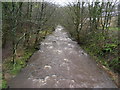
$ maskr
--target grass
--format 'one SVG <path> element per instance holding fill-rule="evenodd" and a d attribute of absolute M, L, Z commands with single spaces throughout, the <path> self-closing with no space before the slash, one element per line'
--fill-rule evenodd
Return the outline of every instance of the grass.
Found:
<path fill-rule="evenodd" d="M 116 31 L 120 30 L 120 28 L 118 27 L 110 27 L 107 29 L 111 30 Z M 99 27 L 99 29 L 102 29 L 102 27 Z"/>
<path fill-rule="evenodd" d="M 0 72 L 0 89 L 3 88 L 7 88 L 7 81 L 5 79 L 1 79 L 4 78 L 2 76 L 2 72 Z"/>
<path fill-rule="evenodd" d="M 11 74 L 9 75 L 14 76 L 18 74 L 21 70 L 23 68 L 27 65 L 28 60 L 32 55 L 35 51 L 34 49 L 27 49 L 29 50 L 25 50 L 24 54 L 20 57 L 19 58 L 17 57 L 15 61 L 17 63 L 13 64 L 11 61 L 12 58 L 10 57 L 8 61 L 7 59 L 5 63 L 3 63 L 4 69 L 4 74 L 5 72 Z M 5 79 L 3 79 L 2 82 L 2 88 L 6 88 L 7 87 L 7 83 Z"/>
<path fill-rule="evenodd" d="M 111 79 L 115 82 L 118 87 L 119 85 L 118 79 L 119 81 L 118 73 L 119 75 L 120 62 L 118 58 L 119 57 L 115 57 L 109 62 L 103 57 L 99 55 L 97 57 L 94 52 L 92 52 L 91 48 L 86 46 L 87 47 L 83 46 L 82 47 L 87 53 L 89 53 L 90 56 L 95 60 L 96 60 L 97 64 L 98 62 L 99 67 L 103 69 L 110 75 Z"/>
<path fill-rule="evenodd" d="M 7 81 L 3 79 L 2 82 L 2 88 L 7 88 Z"/>
<path fill-rule="evenodd" d="M 16 61 L 15 65 L 10 65 L 11 67 L 10 73 L 14 75 L 15 75 L 20 72 L 20 70 L 26 66 L 28 60 L 32 55 L 34 52 L 34 50 L 28 49 L 30 50 L 26 50 L 24 54 L 21 58 L 16 59 Z"/>
<path fill-rule="evenodd" d="M 94 55 L 97 53 L 95 52 L 94 51 L 93 53 L 92 48 L 83 46 L 82 47 L 86 52 L 90 54 L 90 56 L 91 56 L 98 62 L 102 62 L 100 63 L 105 64 L 103 58 L 99 56 Z"/>
<path fill-rule="evenodd" d="M 118 54 L 117 43 L 115 42 L 111 43 L 107 43 L 103 46 L 105 47 L 100 46 L 97 42 L 93 41 L 95 42 L 91 42 L 90 45 L 84 45 L 81 47 L 85 49 L 85 51 L 86 51 L 93 57 L 97 57 L 94 59 L 98 61 L 96 62 L 99 62 L 103 65 L 112 70 L 115 72 L 119 72 L 118 73 L 120 72 L 119 67 L 120 69 L 119 63 L 120 65 L 120 62 L 118 58 L 119 57 Z"/>
<path fill-rule="evenodd" d="M 120 28 L 116 27 L 109 27 L 109 30 L 120 30 Z"/>

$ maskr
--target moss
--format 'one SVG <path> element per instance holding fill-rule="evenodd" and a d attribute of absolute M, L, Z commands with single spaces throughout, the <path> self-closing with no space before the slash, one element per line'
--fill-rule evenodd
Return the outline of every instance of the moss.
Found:
<path fill-rule="evenodd" d="M 118 27 L 109 27 L 109 30 L 120 30 Z"/>
<path fill-rule="evenodd" d="M 28 59 L 31 57 L 34 52 L 34 50 L 29 49 L 31 50 L 26 50 L 24 54 L 20 59 L 16 59 L 16 63 L 13 65 L 12 63 L 11 67 L 12 65 L 12 69 L 10 71 L 11 74 L 15 75 L 20 72 L 20 70 L 26 66 L 27 64 Z"/>
<path fill-rule="evenodd" d="M 23 61 L 27 61 L 32 54 L 33 54 L 34 50 L 28 50 L 30 51 L 26 51 L 23 58 L 22 57 Z"/>
<path fill-rule="evenodd" d="M 96 44 L 91 46 L 90 45 L 88 46 L 86 45 L 85 47 L 85 45 L 81 47 L 86 51 L 86 52 L 90 54 L 90 56 L 92 56 L 96 61 L 101 63 L 101 64 L 114 71 L 115 72 L 120 72 L 119 67 L 120 69 L 119 63 L 120 65 L 120 62 L 118 58 L 119 57 L 113 56 L 112 57 L 113 54 L 116 55 L 114 54 L 118 51 L 114 49 L 118 46 L 115 44 L 107 44 L 107 48 L 109 46 L 111 50 L 110 52 L 105 53 L 101 50 L 104 50 L 104 48 L 100 49 L 101 48 L 96 45 Z M 114 59 L 112 59 L 109 57 L 104 56 L 107 54 L 112 54 L 111 57 Z"/>
<path fill-rule="evenodd" d="M 10 74 L 15 75 L 20 72 L 20 71 L 22 67 L 23 66 L 19 64 L 15 64 L 14 66 L 13 64 L 13 68 L 14 69 L 10 70 Z"/>
<path fill-rule="evenodd" d="M 119 27 L 110 27 L 107 29 L 115 31 L 113 30 L 117 31 L 115 30 L 120 30 Z M 102 27 L 99 27 L 99 29 L 102 29 Z"/>
<path fill-rule="evenodd" d="M 3 79 L 2 82 L 2 88 L 7 88 L 7 81 Z M 0 86 L 0 88 L 1 88 L 1 87 Z"/>
<path fill-rule="evenodd" d="M 14 76 L 18 74 L 22 68 L 24 68 L 27 64 L 28 59 L 30 58 L 35 51 L 34 49 L 27 49 L 27 51 L 26 49 L 24 53 L 20 58 L 16 58 L 15 63 L 15 64 L 12 63 L 12 59 L 10 56 L 7 61 L 6 59 L 6 62 L 3 63 L 4 69 L 4 74 L 6 72 L 10 74 L 11 76 L 14 75 Z M 6 88 L 7 87 L 7 83 L 3 78 L 2 83 L 2 88 Z M 1 79 L 1 78 L 0 77 L 0 79 Z"/>

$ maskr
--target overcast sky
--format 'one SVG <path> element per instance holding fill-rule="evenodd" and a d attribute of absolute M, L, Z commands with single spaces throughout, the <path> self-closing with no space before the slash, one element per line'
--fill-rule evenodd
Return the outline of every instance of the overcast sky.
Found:
<path fill-rule="evenodd" d="M 72 2 L 76 0 L 51 0 L 57 4 L 64 5 L 69 3 L 67 2 Z"/>
<path fill-rule="evenodd" d="M 70 2 L 82 1 L 89 2 L 94 1 L 98 1 L 96 0 L 47 0 L 45 1 L 49 1 L 63 6 L 69 3 L 69 2 L 72 3 Z M 104 1 L 105 2 L 110 1 L 114 2 L 112 1 L 117 1 L 115 0 L 97 0 L 100 1 Z M 120 0 L 116 0 L 118 1 Z"/>
<path fill-rule="evenodd" d="M 14 1 L 12 2 L 20 1 L 29 2 L 27 1 L 32 2 L 39 2 L 46 1 L 50 2 L 61 5 L 62 6 L 63 6 L 69 3 L 73 2 L 82 1 L 89 2 L 93 1 L 97 1 L 98 0 L 1 0 L 0 1 L 5 2 L 10 2 Z M 112 1 L 112 2 L 117 0 L 99 0 L 98 1 L 104 1 L 105 2 Z M 116 1 L 118 2 L 120 1 L 118 0 Z"/>

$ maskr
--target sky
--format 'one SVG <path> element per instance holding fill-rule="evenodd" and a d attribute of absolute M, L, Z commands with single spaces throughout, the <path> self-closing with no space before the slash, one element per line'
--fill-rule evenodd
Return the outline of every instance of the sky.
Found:
<path fill-rule="evenodd" d="M 45 0 L 47 1 L 54 2 L 52 3 L 56 2 L 55 3 L 60 5 L 63 6 L 69 3 L 79 1 L 83 1 L 87 2 L 96 1 L 96 0 Z M 110 1 L 114 2 L 112 1 L 117 1 L 115 0 L 97 0 L 99 1 L 104 1 L 105 2 Z M 118 1 L 120 0 L 116 0 Z"/>
<path fill-rule="evenodd" d="M 60 5 L 63 6 L 69 3 L 70 1 L 70 3 L 75 1 L 77 0 L 51 0 L 49 1 Z M 49 0 L 45 0 L 47 1 Z"/>
<path fill-rule="evenodd" d="M 58 4 L 63 5 L 68 4 L 68 2 L 73 2 L 75 0 L 52 0 Z"/>
<path fill-rule="evenodd" d="M 73 2 L 82 1 L 89 2 L 94 1 L 98 1 L 96 0 L 0 0 L 0 1 L 5 2 L 10 2 L 14 1 L 12 2 L 16 1 L 14 2 L 18 1 L 22 1 L 29 2 L 27 1 L 32 2 L 39 2 L 46 1 L 50 2 L 61 5 L 61 6 L 65 6 L 65 5 Z M 97 0 L 100 1 L 104 1 L 105 2 L 110 1 L 114 2 L 112 1 L 116 1 L 116 0 Z M 117 0 L 117 2 L 119 2 L 119 0 Z"/>

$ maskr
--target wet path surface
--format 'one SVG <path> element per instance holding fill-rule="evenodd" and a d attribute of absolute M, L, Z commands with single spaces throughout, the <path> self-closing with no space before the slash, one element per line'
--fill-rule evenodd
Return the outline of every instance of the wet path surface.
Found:
<path fill-rule="evenodd" d="M 66 32 L 64 31 L 63 30 L 61 26 L 58 26 L 53 34 L 47 37 L 41 44 L 41 49 L 32 56 L 29 63 L 28 62 L 28 66 L 21 71 L 18 75 L 9 82 L 9 86 L 12 88 L 115 88 L 116 86 L 104 71 L 98 68 L 97 64 L 92 60 L 89 57 L 77 44 L 76 42 L 71 40 L 68 36 Z"/>

